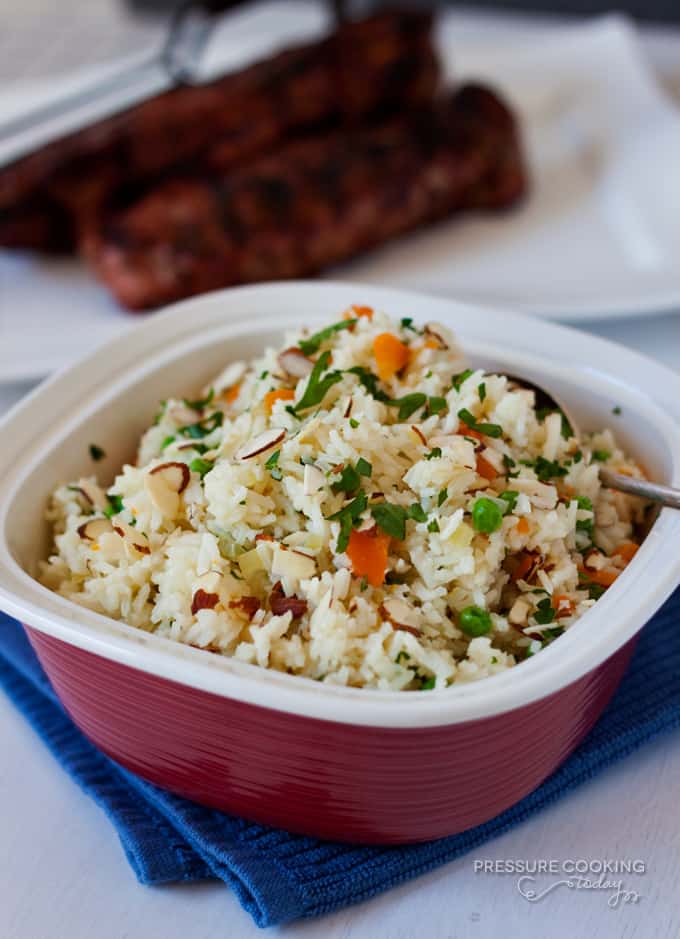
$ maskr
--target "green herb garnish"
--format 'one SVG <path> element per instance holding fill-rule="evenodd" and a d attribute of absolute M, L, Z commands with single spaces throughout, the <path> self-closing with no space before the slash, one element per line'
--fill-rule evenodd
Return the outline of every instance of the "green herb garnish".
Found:
<path fill-rule="evenodd" d="M 478 385 L 478 392 L 480 403 L 484 402 L 486 398 L 486 385 L 484 381 Z"/>
<path fill-rule="evenodd" d="M 399 540 L 405 539 L 405 524 L 408 517 L 408 511 L 402 507 L 398 505 L 386 502 L 382 502 L 371 506 L 371 513 L 378 527 L 387 534 Z"/>
<path fill-rule="evenodd" d="M 599 462 L 605 462 L 610 459 L 611 455 L 610 451 L 598 449 L 593 451 L 592 455 L 592 459 Z"/>
<path fill-rule="evenodd" d="M 387 399 L 384 403 L 391 407 L 398 407 L 398 420 L 405 421 L 416 411 L 427 403 L 427 396 L 423 393 L 419 392 L 415 392 L 401 398 L 395 399 Z"/>
<path fill-rule="evenodd" d="M 224 417 L 222 411 L 217 411 L 210 416 L 196 423 L 179 428 L 179 433 L 183 436 L 195 439 L 200 439 L 207 436 L 218 428 L 222 426 Z"/>
<path fill-rule="evenodd" d="M 102 460 L 106 456 L 106 452 L 102 448 L 95 444 L 89 444 L 89 452 L 91 457 L 93 461 L 98 462 Z"/>
<path fill-rule="evenodd" d="M 430 451 L 424 455 L 424 459 L 429 460 L 442 457 L 442 451 L 440 447 L 435 447 Z"/>
<path fill-rule="evenodd" d="M 440 533 L 440 528 L 437 519 L 432 519 L 429 523 L 427 527 L 428 532 L 433 533 Z"/>
<path fill-rule="evenodd" d="M 506 502 L 507 504 L 506 514 L 513 512 L 515 508 L 518 499 L 519 493 L 511 490 L 507 490 L 499 495 L 499 498 Z"/>
<path fill-rule="evenodd" d="M 469 369 L 464 370 L 464 371 L 453 376 L 451 380 L 452 387 L 458 392 L 460 391 L 462 385 L 470 376 L 474 374 L 473 370 Z"/>
<path fill-rule="evenodd" d="M 208 394 L 205 398 L 194 401 L 191 401 L 187 399 L 183 399 L 183 403 L 189 408 L 197 411 L 201 411 L 211 403 L 214 398 L 215 393 L 213 388 L 211 388 Z"/>
<path fill-rule="evenodd" d="M 469 429 L 490 437 L 495 438 L 501 437 L 503 432 L 501 426 L 497 424 L 478 422 L 468 409 L 464 408 L 458 411 L 458 418 L 465 423 Z"/>
<path fill-rule="evenodd" d="M 576 530 L 586 532 L 592 536 L 593 530 L 593 519 L 576 520 Z M 578 508 L 583 510 L 592 511 L 593 508 L 591 500 L 587 497 L 583 496 L 579 496 L 577 499 Z"/>
<path fill-rule="evenodd" d="M 431 676 L 426 679 L 421 680 L 420 690 L 430 690 L 434 689 L 436 682 L 435 676 Z"/>
<path fill-rule="evenodd" d="M 331 485 L 332 491 L 336 493 L 341 492 L 345 492 L 348 496 L 352 495 L 359 489 L 361 481 L 359 473 L 352 465 L 348 463 L 341 469 L 339 479 Z"/>
<path fill-rule="evenodd" d="M 412 503 L 408 510 L 409 517 L 417 522 L 423 523 L 427 521 L 428 516 L 427 514 L 419 503 Z"/>
<path fill-rule="evenodd" d="M 176 435 L 170 435 L 165 437 L 161 444 L 160 450 L 163 451 L 172 443 L 176 440 Z"/>
<path fill-rule="evenodd" d="M 343 553 L 347 548 L 351 531 L 354 525 L 359 519 L 362 513 L 367 507 L 368 499 L 366 493 L 360 492 L 352 501 L 337 512 L 327 517 L 327 520 L 335 520 L 340 522 L 340 532 L 337 540 L 336 549 L 337 553 Z"/>
<path fill-rule="evenodd" d="M 368 461 L 361 457 L 360 457 L 356 464 L 356 470 L 360 476 L 370 478 L 372 474 L 372 464 Z"/>
<path fill-rule="evenodd" d="M 352 428 L 355 429 L 359 427 L 359 423 L 360 422 L 355 419 L 350 417 L 349 419 L 349 423 Z"/>
<path fill-rule="evenodd" d="M 122 497 L 116 494 L 111 494 L 107 493 L 107 498 L 109 502 L 109 506 L 104 511 L 105 516 L 109 518 L 120 513 L 124 510 L 124 505 Z"/>
<path fill-rule="evenodd" d="M 189 465 L 189 469 L 194 472 L 198 473 L 201 479 L 215 466 L 213 461 L 206 460 L 199 457 L 192 460 Z"/>
<path fill-rule="evenodd" d="M 546 597 L 537 604 L 537 608 L 533 615 L 537 624 L 542 625 L 546 625 L 554 621 L 555 617 L 555 610 L 552 605 L 550 597 Z"/>
<path fill-rule="evenodd" d="M 308 338 L 300 341 L 298 345 L 304 355 L 308 356 L 314 354 L 326 340 L 330 339 L 334 334 L 341 331 L 352 327 L 357 323 L 358 319 L 348 319 L 332 325 L 314 334 Z"/>
<path fill-rule="evenodd" d="M 437 502 L 438 507 L 442 506 L 448 497 L 448 492 L 446 488 L 444 488 L 438 493 Z"/>
<path fill-rule="evenodd" d="M 318 359 L 309 377 L 307 386 L 302 397 L 292 410 L 296 413 L 321 403 L 326 394 L 331 387 L 342 380 L 342 373 L 338 371 L 329 372 L 325 377 L 320 378 L 326 369 L 330 360 L 330 351 L 325 351 Z"/>
<path fill-rule="evenodd" d="M 533 465 L 534 470 L 538 479 L 544 482 L 567 475 L 568 471 L 566 467 L 560 465 L 558 461 L 551 461 L 539 456 L 533 464 L 528 461 L 528 465 Z"/>
<path fill-rule="evenodd" d="M 439 413 L 447 408 L 447 402 L 444 397 L 434 396 L 428 397 L 427 408 L 430 414 L 435 415 Z"/>

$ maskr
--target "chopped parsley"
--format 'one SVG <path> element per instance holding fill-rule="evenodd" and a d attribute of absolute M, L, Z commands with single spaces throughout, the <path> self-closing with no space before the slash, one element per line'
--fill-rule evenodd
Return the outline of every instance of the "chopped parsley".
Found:
<path fill-rule="evenodd" d="M 417 333 L 418 332 L 417 328 L 413 324 L 413 317 L 405 317 L 400 320 L 401 329 L 406 330 L 410 330 Z"/>
<path fill-rule="evenodd" d="M 592 536 L 593 530 L 593 519 L 576 520 L 576 531 L 584 531 Z M 579 509 L 590 511 L 592 512 L 593 508 L 591 500 L 587 497 L 583 496 L 579 496 L 576 501 Z"/>
<path fill-rule="evenodd" d="M 447 408 L 447 403 L 445 397 L 435 396 L 428 397 L 427 406 L 428 412 L 434 416 Z"/>
<path fill-rule="evenodd" d="M 484 402 L 486 398 L 486 385 L 484 381 L 478 385 L 478 392 L 480 403 Z"/>
<path fill-rule="evenodd" d="M 316 362 L 310 375 L 307 386 L 299 402 L 292 409 L 293 414 L 321 403 L 327 392 L 333 385 L 342 380 L 342 373 L 338 371 L 330 372 L 322 378 L 322 374 L 327 368 L 330 361 L 330 351 L 325 351 Z"/>
<path fill-rule="evenodd" d="M 269 371 L 267 370 L 263 370 L 259 377 L 260 380 L 264 380 L 269 374 Z"/>
<path fill-rule="evenodd" d="M 116 494 L 111 494 L 107 493 L 107 498 L 109 502 L 109 506 L 104 511 L 105 516 L 109 518 L 120 513 L 124 510 L 124 505 L 122 497 Z"/>
<path fill-rule="evenodd" d="M 102 448 L 95 444 L 89 444 L 89 452 L 91 457 L 93 461 L 98 462 L 105 458 L 106 452 Z"/>
<path fill-rule="evenodd" d="M 189 465 L 189 469 L 194 472 L 198 473 L 201 479 L 213 468 L 214 462 L 198 457 L 191 461 Z"/>
<path fill-rule="evenodd" d="M 440 529 L 439 525 L 436 519 L 432 519 L 429 523 L 427 527 L 428 532 L 433 533 L 439 533 Z"/>
<path fill-rule="evenodd" d="M 424 455 L 424 459 L 429 460 L 442 457 L 442 451 L 440 447 L 435 447 L 430 451 Z"/>
<path fill-rule="evenodd" d="M 546 625 L 553 622 L 556 614 L 550 598 L 546 597 L 537 603 L 537 608 L 533 615 L 537 624 L 542 625 Z"/>
<path fill-rule="evenodd" d="M 442 506 L 448 497 L 448 492 L 446 488 L 444 488 L 438 493 L 437 502 L 438 507 Z"/>
<path fill-rule="evenodd" d="M 533 464 L 534 471 L 540 481 L 546 482 L 552 479 L 562 477 L 567 475 L 568 469 L 555 460 L 550 461 L 540 455 Z M 527 465 L 532 465 L 528 460 Z"/>
<path fill-rule="evenodd" d="M 398 407 L 398 419 L 403 422 L 413 415 L 417 410 L 425 405 L 428 400 L 426 395 L 421 392 L 415 392 L 398 399 L 387 399 L 384 403 L 391 407 Z"/>
<path fill-rule="evenodd" d="M 314 334 L 308 338 L 300 341 L 298 345 L 304 355 L 308 356 L 317 352 L 322 344 L 329 339 L 336 333 L 352 327 L 357 323 L 357 319 L 348 319 L 332 325 Z"/>
<path fill-rule="evenodd" d="M 349 423 L 350 425 L 353 429 L 357 429 L 359 426 L 359 421 L 355 419 L 350 417 L 349 419 Z"/>
<path fill-rule="evenodd" d="M 218 428 L 222 426 L 224 417 L 222 411 L 216 411 L 210 416 L 200 421 L 190 425 L 185 426 L 179 429 L 179 433 L 183 436 L 195 439 L 199 439 L 207 436 Z"/>
<path fill-rule="evenodd" d="M 517 491 L 507 490 L 500 494 L 498 497 L 507 503 L 506 515 L 513 512 L 516 506 L 519 494 Z"/>
<path fill-rule="evenodd" d="M 371 513 L 378 527 L 387 534 L 399 540 L 405 539 L 405 524 L 408 517 L 408 511 L 401 506 L 385 502 L 375 504 L 371 508 Z"/>
<path fill-rule="evenodd" d="M 598 449 L 593 451 L 592 455 L 592 459 L 599 462 L 605 462 L 610 459 L 611 455 L 610 451 Z"/>
<path fill-rule="evenodd" d="M 353 495 L 360 487 L 361 481 L 358 471 L 353 467 L 351 463 L 345 464 L 340 472 L 339 479 L 334 482 L 331 486 L 332 491 L 336 493 L 340 492 L 344 492 L 349 496 Z"/>
<path fill-rule="evenodd" d="M 278 461 L 280 456 L 280 450 L 275 450 L 265 463 L 265 468 L 269 470 L 272 478 L 277 481 L 280 481 L 283 477 L 282 472 L 278 465 Z"/>
<path fill-rule="evenodd" d="M 469 429 L 493 438 L 498 438 L 502 436 L 503 431 L 501 425 L 490 423 L 478 422 L 468 409 L 463 408 L 458 411 L 458 418 L 465 423 Z"/>
<path fill-rule="evenodd" d="M 462 372 L 456 375 L 452 376 L 451 383 L 453 388 L 458 392 L 460 391 L 462 385 L 470 376 L 474 374 L 473 370 L 467 369 Z"/>
<path fill-rule="evenodd" d="M 412 503 L 408 510 L 409 517 L 417 522 L 423 523 L 427 521 L 428 516 L 427 514 L 419 503 Z"/>
<path fill-rule="evenodd" d="M 215 395 L 214 388 L 211 388 L 208 394 L 205 398 L 193 401 L 187 399 L 183 399 L 184 406 L 197 411 L 201 411 L 213 401 Z"/>
<path fill-rule="evenodd" d="M 336 545 L 336 552 L 343 553 L 347 548 L 351 531 L 354 526 L 367 506 L 368 500 L 366 493 L 360 492 L 353 500 L 337 512 L 327 517 L 327 520 L 335 520 L 340 522 L 340 531 Z"/>
<path fill-rule="evenodd" d="M 430 690 L 434 689 L 436 682 L 435 676 L 431 676 L 426 679 L 421 680 L 420 690 Z"/>
<path fill-rule="evenodd" d="M 176 440 L 176 435 L 170 435 L 165 437 L 161 444 L 161 451 L 165 450 L 168 446 Z"/>
<path fill-rule="evenodd" d="M 356 464 L 356 469 L 360 476 L 363 476 L 367 478 L 370 478 L 372 474 L 372 464 L 368 461 L 361 457 L 360 457 Z"/>

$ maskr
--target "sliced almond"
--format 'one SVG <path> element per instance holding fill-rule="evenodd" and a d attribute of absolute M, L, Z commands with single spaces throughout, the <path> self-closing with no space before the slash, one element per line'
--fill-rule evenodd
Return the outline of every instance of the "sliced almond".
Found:
<path fill-rule="evenodd" d="M 247 460 L 263 453 L 280 443 L 285 437 L 286 433 L 285 429 L 273 427 L 252 438 L 240 447 L 234 454 L 234 459 L 239 460 Z"/>
<path fill-rule="evenodd" d="M 149 475 L 161 477 L 171 490 L 179 494 L 185 490 L 190 481 L 190 471 L 187 465 L 181 462 L 172 461 L 158 465 L 149 471 Z"/>
<path fill-rule="evenodd" d="M 203 609 L 213 609 L 219 601 L 219 595 L 215 593 L 209 593 L 204 590 L 199 588 L 192 597 L 191 612 L 194 616 L 199 611 Z"/>
<path fill-rule="evenodd" d="M 313 577 L 316 572 L 316 563 L 313 557 L 296 549 L 288 549 L 281 545 L 277 545 L 274 551 L 271 571 L 274 576 L 296 581 Z"/>
<path fill-rule="evenodd" d="M 171 518 L 177 515 L 180 507 L 179 495 L 187 486 L 190 480 L 190 471 L 186 464 L 179 462 L 168 462 L 159 465 L 149 471 L 144 480 L 145 488 L 155 507 L 166 517 Z"/>
<path fill-rule="evenodd" d="M 379 609 L 380 614 L 392 624 L 395 629 L 401 629 L 410 632 L 417 636 L 421 634 L 416 624 L 418 617 L 416 610 L 404 600 L 398 597 L 388 597 L 382 603 Z"/>
<path fill-rule="evenodd" d="M 292 347 L 285 350 L 278 355 L 277 360 L 279 365 L 287 375 L 297 378 L 302 378 L 308 376 L 313 369 L 314 364 L 298 347 Z"/>
<path fill-rule="evenodd" d="M 77 530 L 80 537 L 85 540 L 95 542 L 103 535 L 113 531 L 113 526 L 108 518 L 94 518 L 80 525 Z"/>
<path fill-rule="evenodd" d="M 109 503 L 105 493 L 98 485 L 87 479 L 80 479 L 75 487 L 80 495 L 82 495 L 87 503 L 100 511 L 104 511 L 109 507 Z"/>
<path fill-rule="evenodd" d="M 448 344 L 443 337 L 440 330 L 443 328 L 437 323 L 426 323 L 423 329 L 423 333 L 430 338 L 435 340 L 437 342 L 439 349 L 445 350 L 449 348 Z"/>
<path fill-rule="evenodd" d="M 419 439 L 423 446 L 427 446 L 428 444 L 427 439 L 421 429 L 415 425 L 411 425 L 411 428 L 416 435 Z"/>
<path fill-rule="evenodd" d="M 113 529 L 123 540 L 127 549 L 140 554 L 149 555 L 151 550 L 146 537 L 132 526 L 118 520 L 113 526 Z"/>
<path fill-rule="evenodd" d="M 524 624 L 527 622 L 529 613 L 531 608 L 530 604 L 524 599 L 520 597 L 514 603 L 508 614 L 508 620 L 511 624 L 519 626 Z"/>
<path fill-rule="evenodd" d="M 347 403 L 343 416 L 346 419 L 350 417 L 352 411 L 353 403 L 353 398 L 350 396 Z"/>
<path fill-rule="evenodd" d="M 304 469 L 303 488 L 304 495 L 312 495 L 318 492 L 325 484 L 325 477 L 322 471 L 314 464 L 306 464 Z"/>

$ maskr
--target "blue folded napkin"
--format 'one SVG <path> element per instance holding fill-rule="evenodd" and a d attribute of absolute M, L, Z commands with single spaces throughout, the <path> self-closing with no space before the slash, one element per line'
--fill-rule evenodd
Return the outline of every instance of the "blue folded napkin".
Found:
<path fill-rule="evenodd" d="M 19 624 L 0 614 L 0 684 L 70 775 L 104 809 L 118 833 L 129 862 L 141 884 L 151 884 L 219 878 L 231 887 L 259 927 L 264 927 L 304 917 L 314 917 L 366 899 L 468 852 L 517 824 L 665 730 L 680 726 L 680 588 L 644 629 L 632 663 L 612 703 L 590 735 L 566 763 L 533 793 L 495 819 L 462 834 L 416 846 L 379 848 L 330 843 L 277 830 L 213 811 L 169 794 L 127 772 L 92 746 L 70 721 L 59 704 Z"/>

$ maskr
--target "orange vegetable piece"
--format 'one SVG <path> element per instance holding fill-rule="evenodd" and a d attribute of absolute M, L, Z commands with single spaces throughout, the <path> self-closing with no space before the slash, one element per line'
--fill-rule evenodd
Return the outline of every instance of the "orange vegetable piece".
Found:
<path fill-rule="evenodd" d="M 373 318 L 374 311 L 371 307 L 358 305 L 352 305 L 343 318 L 364 317 L 370 320 Z"/>
<path fill-rule="evenodd" d="M 554 595 L 552 601 L 552 606 L 559 614 L 566 615 L 571 615 L 574 610 L 574 605 L 570 598 L 566 595 Z"/>
<path fill-rule="evenodd" d="M 479 475 L 490 481 L 495 479 L 498 475 L 494 466 L 479 453 L 476 458 L 476 470 Z"/>
<path fill-rule="evenodd" d="M 601 570 L 595 570 L 588 568 L 579 568 L 580 572 L 589 578 L 590 581 L 604 587 L 610 587 L 618 577 L 620 572 L 619 571 Z"/>
<path fill-rule="evenodd" d="M 352 530 L 346 552 L 352 565 L 352 573 L 358 577 L 365 577 L 371 586 L 380 587 L 384 581 L 387 565 L 390 536 L 380 531 L 376 527 L 370 530 L 359 531 Z"/>
<path fill-rule="evenodd" d="M 460 421 L 458 430 L 458 434 L 463 436 L 468 437 L 475 439 L 482 440 L 483 436 L 480 432 L 472 429 L 464 422 Z"/>
<path fill-rule="evenodd" d="M 516 524 L 516 529 L 518 533 L 524 535 L 529 534 L 530 528 L 529 522 L 526 517 L 520 517 Z"/>
<path fill-rule="evenodd" d="M 623 542 L 613 551 L 613 555 L 621 557 L 628 564 L 633 558 L 639 549 L 639 545 L 633 542 Z"/>
<path fill-rule="evenodd" d="M 233 403 L 238 396 L 240 389 L 240 384 L 236 384 L 223 393 L 223 397 L 227 403 Z"/>
<path fill-rule="evenodd" d="M 409 348 L 392 333 L 381 333 L 374 339 L 374 353 L 378 374 L 381 380 L 386 381 L 390 379 L 408 364 L 409 358 Z"/>
<path fill-rule="evenodd" d="M 283 388 L 269 391 L 264 397 L 265 408 L 268 414 L 271 414 L 274 403 L 278 400 L 291 400 L 294 398 L 295 394 L 294 390 Z"/>

